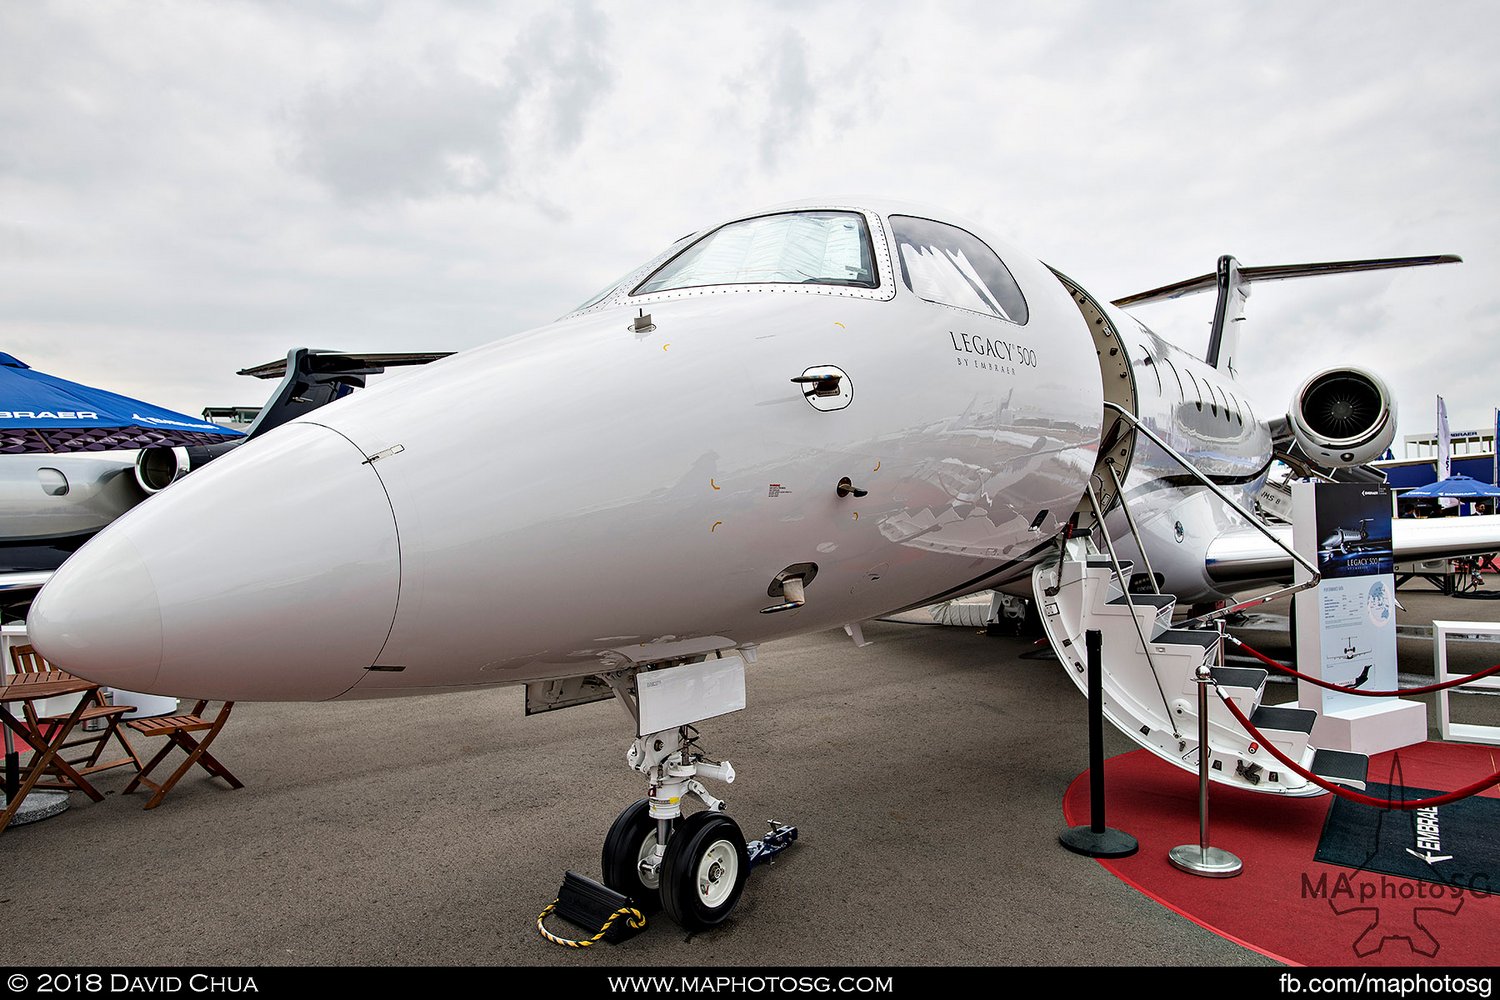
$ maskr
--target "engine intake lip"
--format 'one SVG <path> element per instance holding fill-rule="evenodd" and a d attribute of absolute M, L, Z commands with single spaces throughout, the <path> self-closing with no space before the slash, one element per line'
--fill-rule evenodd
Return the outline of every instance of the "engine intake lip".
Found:
<path fill-rule="evenodd" d="M 1390 418 L 1391 408 L 1385 391 L 1376 381 L 1356 370 L 1342 369 L 1322 373 L 1310 379 L 1298 396 L 1298 420 L 1306 431 L 1317 437 L 1322 446 L 1333 450 L 1356 447 L 1372 440 L 1384 430 Z"/>

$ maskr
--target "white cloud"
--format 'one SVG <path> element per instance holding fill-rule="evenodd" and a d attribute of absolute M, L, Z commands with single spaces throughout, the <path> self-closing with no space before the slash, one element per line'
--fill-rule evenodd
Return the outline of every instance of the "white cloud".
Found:
<path fill-rule="evenodd" d="M 1079 1 L 1042 7 L 1023 3 L 612 6 L 451 3 L 5 5 L 0 13 L 0 346 L 40 368 L 129 391 L 191 413 L 207 404 L 256 401 L 268 388 L 231 374 L 298 344 L 374 349 L 464 348 L 549 319 L 677 237 L 744 209 L 806 195 L 875 193 L 924 202 L 973 218 L 1110 298 L 1210 269 L 1223 251 L 1251 264 L 1441 251 L 1465 254 L 1462 267 L 1257 287 L 1250 303 L 1244 376 L 1264 406 L 1279 407 L 1297 381 L 1325 359 L 1360 362 L 1388 376 L 1403 398 L 1403 433 L 1427 430 L 1430 397 L 1445 393 L 1456 425 L 1481 424 L 1500 397 L 1485 373 L 1500 300 L 1487 277 L 1496 267 L 1500 72 L 1489 49 L 1500 14 L 1493 6 L 1111 4 Z M 1146 315 L 1172 336 L 1199 343 L 1212 302 L 1201 296 Z"/>

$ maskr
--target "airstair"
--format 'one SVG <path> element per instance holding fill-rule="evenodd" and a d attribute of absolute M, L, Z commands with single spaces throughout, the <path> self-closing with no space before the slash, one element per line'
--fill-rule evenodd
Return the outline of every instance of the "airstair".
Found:
<path fill-rule="evenodd" d="M 1087 695 L 1085 632 L 1098 629 L 1102 638 L 1103 715 L 1140 746 L 1177 766 L 1196 773 L 1199 765 L 1196 671 L 1203 665 L 1210 667 L 1215 687 L 1245 715 L 1262 737 L 1253 736 L 1234 717 L 1218 695 L 1210 692 L 1208 730 L 1209 775 L 1212 780 L 1254 791 L 1292 796 L 1317 796 L 1325 790 L 1280 764 L 1261 743 L 1262 738 L 1322 780 L 1363 791 L 1369 759 L 1365 755 L 1315 747 L 1309 740 L 1318 714 L 1312 710 L 1263 704 L 1269 672 L 1264 669 L 1224 666 L 1222 628 L 1227 614 L 1282 594 L 1266 595 L 1188 622 L 1174 622 L 1177 600 L 1170 594 L 1129 592 L 1133 563 L 1119 560 L 1103 516 L 1096 516 L 1092 525 L 1063 542 L 1058 552 L 1033 572 L 1033 593 L 1046 634 L 1070 678 Z M 1261 523 L 1206 479 L 1203 484 L 1256 524 Z M 1094 489 L 1086 496 L 1096 515 L 1102 510 Z M 1175 456 L 1165 444 L 1140 425 L 1135 428 Z M 1111 469 L 1115 499 L 1125 492 Z M 1135 423 L 1127 412 L 1116 409 L 1125 420 Z M 1126 507 L 1125 516 L 1133 533 L 1134 524 Z M 1147 565 L 1144 580 L 1155 578 Z"/>

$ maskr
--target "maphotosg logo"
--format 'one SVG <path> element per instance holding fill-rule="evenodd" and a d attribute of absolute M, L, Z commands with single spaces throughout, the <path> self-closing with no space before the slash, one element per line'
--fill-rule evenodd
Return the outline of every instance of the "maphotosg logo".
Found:
<path fill-rule="evenodd" d="M 1361 873 L 1339 873 L 1333 876 L 1323 871 L 1315 880 L 1307 873 L 1301 874 L 1301 895 L 1303 899 L 1326 900 L 1334 915 L 1347 919 L 1345 925 L 1353 935 L 1352 950 L 1357 957 L 1364 958 L 1380 953 L 1390 942 L 1405 942 L 1413 953 L 1432 958 L 1442 949 L 1438 938 L 1444 919 L 1456 916 L 1463 907 L 1468 896 L 1488 896 L 1487 878 L 1476 878 L 1486 883 L 1465 888 L 1457 885 L 1370 877 Z"/>

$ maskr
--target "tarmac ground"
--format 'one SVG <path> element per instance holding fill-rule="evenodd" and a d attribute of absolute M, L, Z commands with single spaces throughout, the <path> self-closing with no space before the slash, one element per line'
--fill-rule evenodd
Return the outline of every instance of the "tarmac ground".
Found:
<path fill-rule="evenodd" d="M 104 802 L 77 795 L 64 815 L 0 834 L 0 917 L 13 929 L 48 913 L 44 945 L 26 935 L 0 935 L 0 957 L 9 964 L 202 966 L 561 965 L 753 966 L 1050 965 L 1268 965 L 1270 961 L 1169 911 L 1058 844 L 1063 790 L 1087 765 L 1085 703 L 1054 660 L 1029 639 L 989 637 L 975 629 L 871 622 L 861 649 L 838 630 L 765 645 L 748 674 L 748 710 L 702 725 L 704 749 L 735 764 L 739 779 L 714 788 L 750 837 L 772 818 L 798 825 L 801 839 L 771 865 L 754 870 L 735 914 L 713 931 L 687 935 L 663 916 L 625 943 L 574 952 L 543 941 L 534 924 L 569 868 L 598 878 L 602 837 L 617 811 L 644 794 L 643 780 L 623 760 L 633 729 L 618 705 L 602 703 L 526 718 L 519 688 L 376 702 L 238 705 L 214 750 L 247 786 L 237 792 L 195 770 L 154 811 L 143 811 L 144 794 L 124 795 L 125 770 L 96 775 Z M 1404 625 L 1444 618 L 1496 620 L 1500 604 L 1449 598 L 1418 584 L 1399 592 Z M 1272 617 L 1237 632 L 1271 656 L 1289 657 L 1287 634 Z M 1431 642 L 1403 637 L 1399 654 L 1403 673 L 1431 675 Z M 1462 721 L 1500 722 L 1500 697 L 1473 696 L 1454 702 Z M 1500 659 L 1500 644 L 1456 643 L 1454 665 L 1474 670 Z M 1134 746 L 1107 729 L 1108 754 Z"/>

